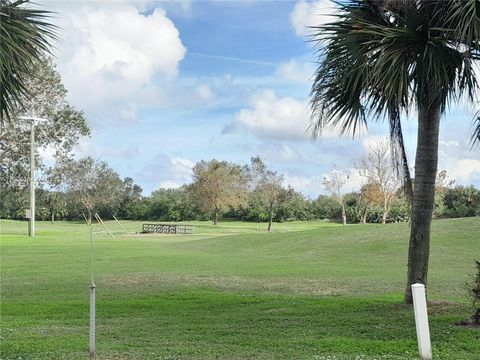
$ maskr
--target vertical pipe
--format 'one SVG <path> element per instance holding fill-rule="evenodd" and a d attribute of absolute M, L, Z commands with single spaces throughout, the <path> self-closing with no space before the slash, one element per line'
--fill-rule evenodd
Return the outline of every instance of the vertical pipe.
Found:
<path fill-rule="evenodd" d="M 35 237 L 35 150 L 34 146 L 35 138 L 34 129 L 35 125 L 33 120 L 31 120 L 30 144 L 30 215 L 28 233 L 29 237 Z"/>
<path fill-rule="evenodd" d="M 430 334 L 428 320 L 427 306 L 425 292 L 425 285 L 417 283 L 411 286 L 412 290 L 414 310 L 418 345 L 419 352 L 421 360 L 432 360 L 432 352 L 430 338 Z"/>
<path fill-rule="evenodd" d="M 89 207 L 88 212 L 88 221 L 90 237 L 90 261 L 91 275 L 90 298 L 90 320 L 89 343 L 89 353 L 91 358 L 95 359 L 95 319 L 96 312 L 95 309 L 95 290 L 96 288 L 94 280 L 94 273 L 93 250 L 93 233 L 91 215 L 91 210 Z"/>
<path fill-rule="evenodd" d="M 90 287 L 90 322 L 89 343 L 89 353 L 91 358 L 95 358 L 95 351 L 96 353 L 95 344 L 95 288 L 96 288 L 94 283 L 92 282 L 91 286 Z"/>

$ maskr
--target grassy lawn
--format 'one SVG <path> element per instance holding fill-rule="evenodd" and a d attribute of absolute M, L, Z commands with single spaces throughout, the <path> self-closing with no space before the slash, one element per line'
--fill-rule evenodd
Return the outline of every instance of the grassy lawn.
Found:
<path fill-rule="evenodd" d="M 417 359 L 417 350 L 413 309 L 402 305 L 409 231 L 407 224 L 342 226 L 319 221 L 275 224 L 272 235 L 265 232 L 265 224 L 225 222 L 215 227 L 209 223 L 195 221 L 195 235 L 133 235 L 134 241 L 121 233 L 121 228 L 112 221 L 107 224 L 115 231 L 116 241 L 107 235 L 99 225 L 95 225 L 95 265 L 97 292 L 97 359 L 112 359 Z M 88 354 L 88 289 L 90 280 L 88 228 L 82 223 L 38 223 L 36 239 L 26 237 L 27 223 L 1 220 L 1 359 L 86 359 Z M 469 314 L 464 285 L 474 268 L 474 260 L 480 257 L 480 222 L 478 218 L 433 221 L 429 280 L 430 320 L 434 359 L 480 359 L 480 329 L 457 328 L 453 323 Z M 130 231 L 141 231 L 141 222 L 121 222 Z"/>

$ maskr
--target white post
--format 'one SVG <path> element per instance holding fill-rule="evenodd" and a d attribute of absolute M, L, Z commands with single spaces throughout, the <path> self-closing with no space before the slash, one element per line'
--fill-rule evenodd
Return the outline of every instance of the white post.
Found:
<path fill-rule="evenodd" d="M 430 338 L 430 333 L 429 329 L 427 307 L 425 291 L 425 285 L 418 283 L 411 285 L 412 289 L 413 300 L 415 320 L 419 353 L 422 360 L 432 360 L 432 352 Z"/>
<path fill-rule="evenodd" d="M 30 146 L 30 213 L 28 233 L 30 237 L 35 237 L 35 147 L 34 145 L 35 141 L 35 137 L 34 133 L 35 125 L 33 121 L 31 123 Z"/>
<path fill-rule="evenodd" d="M 90 322 L 89 353 L 91 358 L 95 358 L 95 350 L 96 352 L 95 345 L 95 285 L 92 281 L 92 283 L 90 287 Z"/>

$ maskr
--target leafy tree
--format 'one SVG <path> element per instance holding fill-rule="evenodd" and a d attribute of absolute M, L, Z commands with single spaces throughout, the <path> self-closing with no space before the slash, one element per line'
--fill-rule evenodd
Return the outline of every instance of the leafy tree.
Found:
<path fill-rule="evenodd" d="M 149 199 L 149 207 L 148 218 L 152 220 L 175 221 L 191 220 L 195 218 L 194 204 L 186 186 L 183 186 L 177 189 L 161 189 L 154 191 Z"/>
<path fill-rule="evenodd" d="M 51 12 L 35 9 L 30 6 L 24 6 L 27 0 L 12 1 L 8 0 L 0 0 L 0 42 L 1 46 L 0 59 L 1 72 L 0 93 L 0 105 L 1 109 L 0 120 L 0 126 L 3 126 L 6 120 L 10 120 L 15 110 L 23 106 L 23 101 L 31 96 L 28 88 L 25 83 L 25 79 L 33 75 L 31 66 L 40 59 L 44 52 L 48 52 L 50 48 L 50 41 L 55 38 L 55 26 L 48 22 Z"/>
<path fill-rule="evenodd" d="M 123 189 L 123 184 L 117 173 L 109 167 L 107 163 L 102 161 L 96 161 L 90 157 L 86 157 L 78 160 L 64 159 L 54 168 L 50 171 L 50 177 L 54 183 L 68 195 L 70 202 L 77 208 L 77 213 L 82 214 L 81 208 L 86 209 L 88 216 L 88 221 L 91 222 L 91 217 L 93 213 L 102 209 L 113 209 L 120 201 Z"/>
<path fill-rule="evenodd" d="M 27 192 L 30 169 L 30 124 L 29 120 L 21 120 L 21 116 L 26 115 L 44 118 L 48 121 L 38 125 L 35 132 L 35 142 L 37 150 L 49 148 L 54 151 L 56 156 L 68 156 L 78 141 L 80 137 L 89 135 L 90 131 L 83 113 L 74 109 L 66 100 L 66 90 L 52 60 L 48 57 L 43 57 L 31 64 L 32 70 L 22 82 L 29 92 L 29 97 L 21 97 L 23 106 L 13 104 L 9 112 L 16 121 L 3 124 L 0 133 L 0 192 L 7 194 Z M 43 163 L 37 152 L 36 159 L 36 166 L 43 170 Z"/>
<path fill-rule="evenodd" d="M 444 203 L 444 199 L 447 188 L 451 188 L 456 180 L 449 179 L 446 170 L 438 171 L 435 186 L 435 191 L 434 214 L 435 217 L 439 217 L 443 216 L 445 210 Z"/>
<path fill-rule="evenodd" d="M 259 156 L 251 158 L 251 167 L 253 183 L 253 196 L 256 197 L 266 210 L 268 214 L 268 224 L 267 231 L 271 232 L 272 223 L 274 216 L 274 211 L 281 203 L 286 201 L 287 199 L 286 193 L 282 185 L 283 181 L 283 177 L 276 172 L 268 169 L 265 163 L 264 163 Z"/>
<path fill-rule="evenodd" d="M 39 200 L 40 203 L 42 203 L 49 214 L 51 222 L 54 223 L 56 217 L 62 217 L 66 215 L 66 208 L 67 200 L 65 194 L 61 192 L 57 191 L 45 191 L 44 195 Z"/>
<path fill-rule="evenodd" d="M 221 213 L 231 208 L 237 208 L 243 206 L 247 203 L 248 195 L 248 168 L 224 161 L 211 160 L 207 162 L 202 160 L 193 166 L 193 182 L 190 188 L 195 202 L 201 211 L 210 213 L 213 219 L 214 224 L 217 226 Z"/>
<path fill-rule="evenodd" d="M 333 197 L 325 195 L 320 195 L 314 202 L 314 209 L 316 218 L 323 219 L 330 219 L 334 220 L 342 218 L 342 207 Z"/>
<path fill-rule="evenodd" d="M 338 203 L 342 209 L 342 222 L 345 226 L 347 222 L 345 205 L 343 188 L 349 178 L 349 174 L 344 170 L 340 170 L 333 167 L 332 168 L 329 173 L 324 177 L 323 184 L 325 188 Z"/>
<path fill-rule="evenodd" d="M 274 220 L 276 221 L 311 220 L 315 218 L 314 211 L 314 207 L 311 201 L 308 199 L 300 192 L 295 191 L 294 188 L 289 186 L 288 188 L 283 190 L 282 200 L 276 212 Z"/>
<path fill-rule="evenodd" d="M 137 204 L 141 201 L 142 197 L 142 189 L 139 185 L 135 184 L 133 179 L 131 177 L 127 177 L 123 179 L 121 199 L 117 210 L 116 211 L 119 218 L 124 219 L 134 219 L 134 214 L 133 212 Z"/>
<path fill-rule="evenodd" d="M 363 224 L 367 223 L 368 214 L 371 209 L 373 205 L 381 203 L 383 199 L 382 193 L 379 184 L 369 181 L 362 186 L 359 196 L 357 201 L 362 213 L 361 221 Z"/>
<path fill-rule="evenodd" d="M 317 39 L 325 45 L 319 55 L 319 65 L 312 88 L 312 132 L 317 135 L 326 127 L 333 127 L 344 133 L 351 132 L 356 133 L 367 121 L 367 116 L 372 115 L 381 119 L 385 114 L 390 121 L 392 137 L 398 139 L 402 132 L 394 131 L 395 125 L 400 125 L 400 115 L 416 107 L 418 118 L 418 133 L 415 163 L 415 182 L 413 197 L 407 280 L 405 303 L 412 303 L 411 284 L 418 282 L 427 284 L 431 220 L 433 211 L 438 155 L 438 145 L 440 118 L 449 105 L 463 96 L 472 101 L 478 85 L 474 70 L 474 62 L 480 58 L 480 0 L 421 0 L 387 1 L 349 0 L 344 2 L 338 2 L 340 12 L 335 21 L 317 28 Z"/>
<path fill-rule="evenodd" d="M 477 216 L 480 215 L 480 190 L 472 186 L 457 186 L 455 187 L 446 189 L 443 196 L 443 216 L 452 218 Z"/>

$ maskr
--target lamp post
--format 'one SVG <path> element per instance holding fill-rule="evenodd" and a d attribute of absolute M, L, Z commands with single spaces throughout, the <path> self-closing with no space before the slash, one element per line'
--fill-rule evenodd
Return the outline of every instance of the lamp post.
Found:
<path fill-rule="evenodd" d="M 35 237 L 35 122 L 45 122 L 49 120 L 35 117 L 24 116 L 19 119 L 30 121 L 30 206 L 29 213 L 26 214 L 29 219 L 28 232 L 29 237 Z"/>

